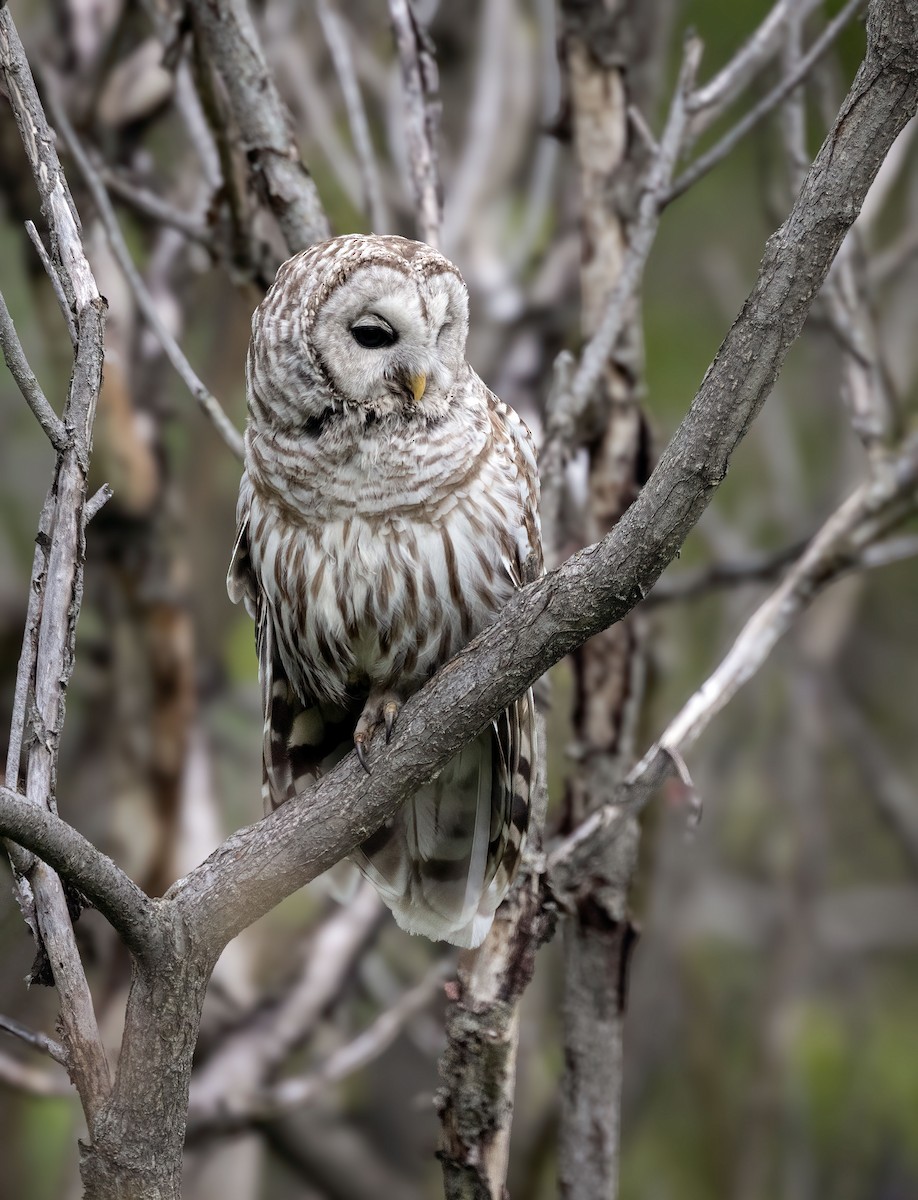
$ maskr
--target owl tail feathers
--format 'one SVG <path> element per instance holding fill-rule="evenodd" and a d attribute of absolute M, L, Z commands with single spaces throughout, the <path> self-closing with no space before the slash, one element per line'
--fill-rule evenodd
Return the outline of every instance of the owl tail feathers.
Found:
<path fill-rule="evenodd" d="M 399 924 L 407 932 L 469 948 L 480 945 L 510 884 L 505 872 L 498 872 L 506 842 L 503 830 L 507 805 L 507 779 L 502 756 L 494 731 L 488 730 L 451 760 L 437 778 L 416 793 L 393 820 L 359 848 L 352 858 L 376 888 Z"/>

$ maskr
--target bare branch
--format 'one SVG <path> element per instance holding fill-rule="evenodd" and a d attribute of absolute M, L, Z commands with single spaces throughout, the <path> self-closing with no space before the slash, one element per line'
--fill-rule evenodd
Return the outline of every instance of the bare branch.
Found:
<path fill-rule="evenodd" d="M 383 233 L 390 231 L 391 224 L 368 120 L 355 69 L 349 41 L 349 31 L 341 15 L 333 5 L 333 0 L 318 0 L 317 11 L 340 84 L 361 176 L 372 232 Z"/>
<path fill-rule="evenodd" d="M 242 436 L 229 419 L 218 401 L 198 377 L 162 319 L 156 304 L 132 259 L 104 184 L 79 141 L 67 116 L 57 98 L 54 87 L 48 87 L 48 102 L 56 124 L 92 196 L 108 241 L 130 288 L 138 308 L 160 342 L 167 357 L 204 413 L 232 453 L 241 460 L 244 456 L 244 445 Z"/>
<path fill-rule="evenodd" d="M 389 9 L 401 71 L 407 150 L 412 173 L 417 222 L 420 239 L 435 247 L 439 245 L 441 216 L 436 145 L 439 123 L 439 106 L 433 99 L 437 90 L 436 65 L 424 31 L 418 26 L 409 0 L 389 0 Z"/>
<path fill-rule="evenodd" d="M 295 1048 L 307 1038 L 340 991 L 358 956 L 362 953 L 381 920 L 384 908 L 371 884 L 365 882 L 346 906 L 333 911 L 312 939 L 300 973 L 281 1000 L 271 1008 L 268 1020 L 257 1014 L 227 1037 L 212 1058 L 194 1076 L 190 1099 L 190 1133 L 211 1128 L 228 1107 L 234 1112 L 247 1110 Z"/>
<path fill-rule="evenodd" d="M 86 503 L 84 510 L 84 525 L 88 525 L 91 521 L 112 497 L 113 493 L 110 485 L 106 483 L 102 485 Z"/>
<path fill-rule="evenodd" d="M 35 248 L 52 285 L 73 346 L 76 346 L 77 334 L 72 310 L 64 290 L 59 273 L 46 249 L 36 228 L 32 221 L 25 221 L 25 227 L 30 240 Z"/>
<path fill-rule="evenodd" d="M 158 941 L 155 904 L 114 862 L 56 814 L 29 802 L 22 796 L 5 787 L 0 789 L 0 833 L 29 849 L 82 892 L 116 929 L 130 949 L 138 953 L 149 951 Z"/>
<path fill-rule="evenodd" d="M 802 22 L 819 6 L 822 0 L 779 0 L 740 49 L 710 81 L 696 89 L 691 100 L 691 116 L 688 136 L 693 140 L 697 138 L 717 120 L 779 52 L 786 24 L 792 20 Z"/>
<path fill-rule="evenodd" d="M 745 135 L 780 104 L 807 76 L 812 69 L 834 43 L 843 30 L 864 6 L 867 0 L 850 0 L 829 24 L 807 53 L 801 58 L 795 71 L 786 77 L 708 151 L 702 155 L 677 178 L 661 198 L 661 205 L 667 205 L 685 192 L 727 156 Z"/>
<path fill-rule="evenodd" d="M 51 259 L 68 307 L 75 317 L 76 349 L 68 396 L 62 420 L 70 435 L 66 449 L 59 455 L 48 518 L 47 543 L 38 562 L 43 588 L 36 615 L 34 653 L 28 635 L 22 657 L 34 664 L 32 722 L 35 735 L 29 749 L 25 797 L 43 818 L 53 807 L 58 744 L 64 719 L 66 690 L 73 666 L 76 625 L 82 592 L 83 514 L 91 433 L 101 383 L 104 307 L 81 243 L 78 218 L 19 37 L 7 8 L 0 8 L 0 71 L 52 236 Z M 42 862 L 33 862 L 19 885 L 20 901 L 34 931 L 40 932 L 40 952 L 45 953 L 61 1000 L 61 1027 L 71 1073 L 91 1127 L 110 1088 L 109 1068 L 99 1034 L 90 993 L 75 942 L 69 911 L 60 879 Z M 18 772 L 18 752 L 7 771 Z M 16 684 L 30 679 L 20 668 Z M 12 740 L 21 740 L 21 728 Z"/>
<path fill-rule="evenodd" d="M 67 1053 L 65 1047 L 59 1042 L 45 1034 L 31 1029 L 10 1017 L 0 1014 L 0 1029 L 23 1042 L 33 1048 L 46 1054 L 63 1066 L 67 1067 Z"/>
<path fill-rule="evenodd" d="M 443 983 L 452 972 L 452 963 L 440 962 L 431 969 L 421 982 L 407 992 L 390 1008 L 379 1015 L 370 1026 L 353 1040 L 332 1053 L 318 1069 L 304 1076 L 287 1079 L 276 1085 L 264 1098 L 267 1115 L 274 1116 L 315 1101 L 331 1086 L 341 1081 L 375 1060 L 391 1045 L 407 1023 L 426 1008 L 441 991 Z"/>
<path fill-rule="evenodd" d="M 101 167 L 97 173 L 105 188 L 139 213 L 161 224 L 176 229 L 191 240 L 214 252 L 215 246 L 213 235 L 200 220 L 173 206 L 152 191 L 136 185 L 117 172 L 107 167 Z"/>
<path fill-rule="evenodd" d="M 270 1120 L 317 1102 L 334 1086 L 375 1060 L 391 1045 L 407 1023 L 431 1003 L 452 970 L 451 963 L 441 962 L 432 968 L 421 982 L 407 992 L 390 1008 L 381 1013 L 361 1034 L 330 1054 L 319 1067 L 303 1075 L 287 1078 L 270 1087 L 257 1086 L 244 1092 L 228 1092 L 215 1098 L 216 1102 L 205 1109 L 192 1104 L 189 1137 L 227 1133 Z"/>
<path fill-rule="evenodd" d="M 552 550 L 557 544 L 560 525 L 560 510 L 563 493 L 562 474 L 578 426 L 600 377 L 620 335 L 628 308 L 638 288 L 658 227 L 662 196 L 669 183 L 683 143 L 688 115 L 687 105 L 702 52 L 701 42 L 691 37 L 685 46 L 681 71 L 657 154 L 650 165 L 624 261 L 599 323 L 575 368 L 566 359 L 561 374 L 557 374 L 547 416 L 546 437 L 540 456 L 540 473 L 542 480 L 542 517 L 546 543 Z M 563 375 L 568 371 L 571 377 L 568 384 Z"/>
<path fill-rule="evenodd" d="M 469 106 L 468 127 L 460 159 L 452 175 L 445 211 L 442 232 L 443 245 L 448 255 L 460 243 L 471 221 L 475 218 L 482 191 L 488 180 L 488 173 L 504 118 L 501 107 L 506 81 L 508 54 L 507 39 L 514 6 L 507 0 L 489 0 L 481 6 L 476 75 L 473 95 Z"/>
<path fill-rule="evenodd" d="M 329 237 L 329 226 L 316 187 L 291 137 L 292 120 L 265 61 L 263 49 L 244 0 L 190 0 L 189 9 L 195 34 L 205 62 L 213 64 L 223 81 L 235 122 L 241 134 L 242 148 L 258 192 L 276 217 L 291 255 Z"/>
<path fill-rule="evenodd" d="M 0 292 L 0 348 L 7 366 L 22 394 L 55 450 L 62 451 L 67 444 L 67 435 L 65 427 L 46 398 L 37 379 L 29 366 L 4 299 Z"/>

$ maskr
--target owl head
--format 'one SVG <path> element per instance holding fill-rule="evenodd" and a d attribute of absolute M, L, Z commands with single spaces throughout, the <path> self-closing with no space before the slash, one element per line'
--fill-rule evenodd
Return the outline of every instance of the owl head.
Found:
<path fill-rule="evenodd" d="M 251 415 L 285 429 L 319 430 L 331 415 L 344 415 L 367 421 L 395 414 L 410 420 L 436 420 L 448 411 L 454 386 L 464 368 L 468 321 L 468 291 L 456 267 L 429 246 L 399 237 L 350 235 L 318 244 L 285 262 L 255 315 L 248 361 L 249 396 Z"/>

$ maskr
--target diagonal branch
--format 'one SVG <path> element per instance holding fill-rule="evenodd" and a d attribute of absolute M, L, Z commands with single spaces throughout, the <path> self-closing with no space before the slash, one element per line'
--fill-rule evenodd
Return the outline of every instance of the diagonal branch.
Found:
<path fill-rule="evenodd" d="M 158 339 L 168 359 L 230 451 L 241 460 L 245 454 L 242 436 L 229 419 L 218 401 L 199 378 L 162 319 L 156 304 L 132 258 L 104 184 L 81 144 L 52 86 L 48 88 L 48 105 L 56 124 L 92 196 L 110 247 L 132 292 L 138 308 Z"/>
<path fill-rule="evenodd" d="M 59 1042 L 45 1034 L 34 1030 L 3 1014 L 0 1014 L 0 1030 L 20 1040 L 34 1049 L 46 1054 L 60 1064 L 67 1066 L 67 1053 L 65 1047 Z"/>
<path fill-rule="evenodd" d="M 119 932 L 128 948 L 137 953 L 151 950 L 158 940 L 155 904 L 116 864 L 64 820 L 7 788 L 0 788 L 0 834 L 29 849 L 82 892 Z"/>
<path fill-rule="evenodd" d="M 829 24 L 807 53 L 800 58 L 796 67 L 751 110 L 677 178 L 661 198 L 661 205 L 668 204 L 683 194 L 726 157 L 747 133 L 787 98 L 800 84 L 831 47 L 844 29 L 864 6 L 866 0 L 850 0 Z"/>
<path fill-rule="evenodd" d="M 867 56 L 784 224 L 768 241 L 756 283 L 708 371 L 687 414 L 640 495 L 607 537 L 513 597 L 496 622 L 405 705 L 389 746 L 382 748 L 371 779 L 350 755 L 315 787 L 258 823 L 234 834 L 205 862 L 171 890 L 168 897 L 197 928 L 212 952 L 298 887 L 348 853 L 397 810 L 397 806 L 553 663 L 625 615 L 650 589 L 704 511 L 724 477 L 732 455 L 772 389 L 789 348 L 801 330 L 810 307 L 888 149 L 918 104 L 918 14 L 913 0 L 906 14 L 898 4 L 876 0 L 871 10 Z"/>
<path fill-rule="evenodd" d="M 0 293 L 0 344 L 5 362 L 19 389 L 54 448 L 59 451 L 63 450 L 67 443 L 66 429 L 45 396 L 25 356 L 4 298 Z"/>

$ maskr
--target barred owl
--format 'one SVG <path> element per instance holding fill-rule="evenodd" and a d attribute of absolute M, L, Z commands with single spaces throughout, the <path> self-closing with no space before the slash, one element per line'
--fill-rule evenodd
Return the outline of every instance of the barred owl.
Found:
<path fill-rule="evenodd" d="M 244 601 L 255 622 L 264 713 L 263 772 L 265 805 L 274 808 L 303 789 L 353 748 L 369 770 L 375 738 L 388 738 L 402 703 L 493 619 L 512 592 L 541 570 L 537 469 L 531 435 L 519 417 L 492 394 L 465 361 L 468 295 L 459 270 L 429 246 L 397 237 L 345 236 L 319 244 L 285 262 L 253 319 L 247 362 L 248 421 L 236 540 L 228 576 L 230 598 Z M 465 946 L 479 945 L 512 881 L 526 834 L 535 733 L 532 696 L 528 693 L 508 708 L 352 856 L 405 930 Z"/>

